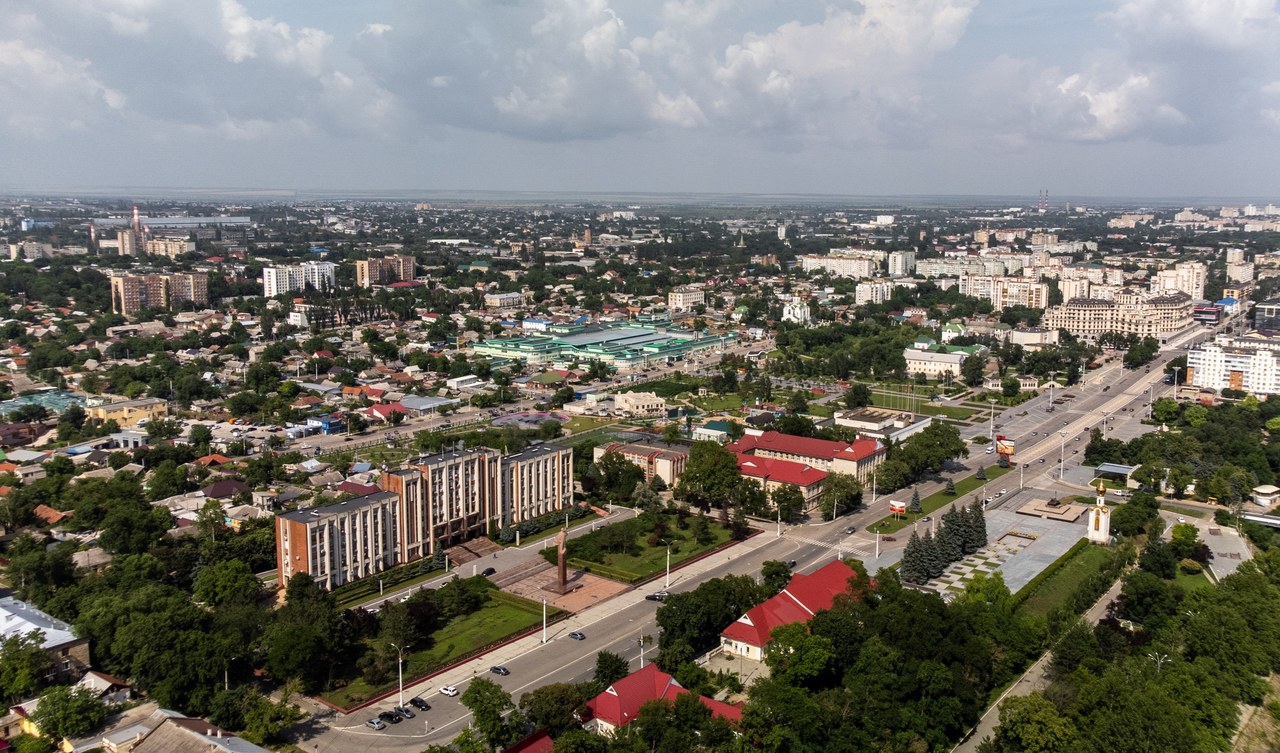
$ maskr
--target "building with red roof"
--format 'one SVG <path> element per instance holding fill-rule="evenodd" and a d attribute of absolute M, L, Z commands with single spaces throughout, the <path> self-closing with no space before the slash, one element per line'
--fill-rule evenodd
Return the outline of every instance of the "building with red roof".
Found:
<path fill-rule="evenodd" d="M 773 431 L 748 431 L 742 438 L 728 445 L 729 450 L 737 453 L 800 463 L 825 471 L 853 475 L 865 483 L 869 480 L 869 475 L 885 458 L 887 448 L 875 439 L 860 438 L 851 443 L 796 436 Z"/>
<path fill-rule="evenodd" d="M 856 576 L 858 572 L 842 561 L 836 560 L 808 575 L 797 573 L 780 593 L 753 608 L 721 632 L 721 645 L 723 652 L 755 661 L 763 661 L 765 649 L 774 630 L 780 626 L 800 622 L 808 622 L 817 612 L 831 608 L 837 594 L 850 592 L 849 579 Z"/>
<path fill-rule="evenodd" d="M 805 464 L 759 456 L 736 453 L 739 474 L 762 485 L 766 493 L 772 493 L 775 489 L 787 485 L 795 485 L 802 491 L 807 507 L 821 494 L 828 472 Z"/>
<path fill-rule="evenodd" d="M 670 675 L 663 672 L 654 664 L 650 664 L 615 682 L 604 691 L 587 702 L 583 728 L 596 734 L 613 735 L 616 730 L 625 726 L 635 719 L 644 704 L 658 699 L 672 704 L 678 696 L 689 692 Z M 733 723 L 741 721 L 741 708 L 699 695 L 699 700 L 715 715 Z"/>

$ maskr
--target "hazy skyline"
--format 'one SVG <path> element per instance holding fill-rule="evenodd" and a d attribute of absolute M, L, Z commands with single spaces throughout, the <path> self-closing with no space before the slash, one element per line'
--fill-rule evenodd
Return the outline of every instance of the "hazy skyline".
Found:
<path fill-rule="evenodd" d="M 431 2 L 386 0 L 343 4 L 313 0 L 10 0 L 0 21 L 0 145 L 5 187 L 160 186 L 354 190 L 936 194 L 1156 196 L 1267 196 L 1276 194 L 1280 124 L 1280 15 L 1275 0 L 1087 0 L 1028 4 L 1011 0 L 870 0 L 854 2 L 512 0 Z"/>

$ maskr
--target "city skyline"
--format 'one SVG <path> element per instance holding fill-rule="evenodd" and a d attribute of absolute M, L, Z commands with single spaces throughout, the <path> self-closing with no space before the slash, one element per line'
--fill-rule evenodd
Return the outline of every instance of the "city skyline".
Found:
<path fill-rule="evenodd" d="M 1092 0 L 1028 8 L 1008 0 L 869 0 L 863 3 L 667 2 L 658 7 L 626 0 L 418 4 L 386 0 L 342 6 L 287 0 L 95 0 L 17 1 L 0 24 L 0 92 L 11 106 L 0 122 L 0 152 L 9 167 L 0 189 L 34 191 L 116 186 L 245 191 L 710 194 L 848 196 L 970 195 L 1075 197 L 1267 197 L 1280 156 L 1273 143 L 1280 124 L 1280 64 L 1270 52 L 1280 38 L 1280 16 L 1274 0 Z"/>

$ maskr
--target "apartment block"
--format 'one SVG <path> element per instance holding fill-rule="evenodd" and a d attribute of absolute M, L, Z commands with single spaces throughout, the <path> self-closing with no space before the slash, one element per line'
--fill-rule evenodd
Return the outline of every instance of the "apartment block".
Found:
<path fill-rule="evenodd" d="M 914 270 L 916 265 L 916 256 L 915 252 L 909 251 L 895 251 L 888 254 L 888 273 L 890 277 L 899 277 L 910 276 Z"/>
<path fill-rule="evenodd" d="M 175 258 L 188 253 L 193 253 L 196 249 L 194 241 L 184 237 L 160 237 L 146 240 L 144 248 L 147 255 Z"/>
<path fill-rule="evenodd" d="M 308 573 L 326 590 L 384 571 L 400 563 L 397 544 L 399 540 L 397 508 L 400 504 L 398 494 L 382 491 L 334 504 L 283 513 L 276 517 L 276 535 L 278 578 L 282 586 L 297 573 Z"/>
<path fill-rule="evenodd" d="M 1150 284 L 1151 293 L 1163 293 L 1183 292 L 1195 300 L 1200 300 L 1204 298 L 1206 280 L 1208 273 L 1207 265 L 1201 262 L 1182 262 L 1177 264 L 1171 269 L 1159 270 Z"/>
<path fill-rule="evenodd" d="M 308 288 L 319 290 L 327 290 L 335 288 L 335 276 L 336 266 L 333 262 L 317 261 L 310 261 L 297 265 L 267 267 L 263 269 L 263 296 L 272 297 L 285 293 L 304 290 Z"/>
<path fill-rule="evenodd" d="M 498 516 L 501 527 L 507 527 L 570 507 L 573 503 L 573 448 L 543 443 L 518 453 L 502 457 L 499 465 L 500 507 Z"/>
<path fill-rule="evenodd" d="M 395 255 L 386 257 L 356 260 L 356 284 L 360 287 L 367 288 L 377 285 L 384 285 L 397 282 L 413 280 L 416 272 L 416 261 L 413 255 Z"/>
<path fill-rule="evenodd" d="M 824 271 L 835 276 L 858 278 L 871 278 L 880 270 L 880 264 L 878 260 L 865 256 L 823 255 L 804 255 L 799 258 L 799 266 L 805 272 Z"/>
<path fill-rule="evenodd" d="M 999 310 L 1012 306 L 1022 306 L 1034 308 L 1044 308 L 1048 303 L 1048 284 L 1023 278 L 1015 277 L 980 275 L 962 275 L 959 282 L 959 290 L 961 294 L 976 297 L 990 301 L 995 309 Z"/>
<path fill-rule="evenodd" d="M 179 309 L 188 304 L 205 307 L 208 303 L 208 276 L 203 273 L 179 273 L 175 274 L 119 275 L 110 278 L 112 310 L 124 316 L 132 316 L 141 310 L 149 308 Z"/>
<path fill-rule="evenodd" d="M 138 256 L 140 251 L 140 245 L 137 234 L 133 229 L 120 229 L 117 233 L 118 254 L 122 256 Z"/>

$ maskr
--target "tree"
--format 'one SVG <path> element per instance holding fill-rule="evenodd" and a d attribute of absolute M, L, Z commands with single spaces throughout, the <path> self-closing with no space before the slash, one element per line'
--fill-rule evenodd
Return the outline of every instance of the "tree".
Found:
<path fill-rule="evenodd" d="M 843 397 L 844 404 L 851 410 L 865 407 L 872 404 L 872 397 L 870 389 L 865 384 L 853 384 L 846 392 Z"/>
<path fill-rule="evenodd" d="M 970 387 L 976 387 L 982 384 L 983 379 L 986 367 L 986 359 L 981 355 L 975 354 L 966 357 L 961 364 L 961 377 L 964 383 Z"/>
<path fill-rule="evenodd" d="M 908 541 L 902 556 L 899 572 L 899 576 L 905 583 L 922 584 L 928 580 L 928 568 L 924 560 L 924 553 L 921 538 L 914 532 Z"/>
<path fill-rule="evenodd" d="M 472 713 L 473 725 L 490 747 L 506 746 L 518 740 L 521 735 L 523 721 L 518 713 L 512 713 L 516 707 L 509 694 L 501 686 L 487 678 L 479 677 L 472 680 L 461 697 L 462 704 Z"/>
<path fill-rule="evenodd" d="M 944 493 L 951 496 L 955 496 L 957 492 L 955 484 L 953 480 L 949 478 L 946 483 Z"/>
<path fill-rule="evenodd" d="M 662 434 L 663 440 L 668 443 L 673 443 L 679 440 L 682 435 L 678 421 L 670 421 L 664 426 Z"/>
<path fill-rule="evenodd" d="M 921 503 L 918 489 L 913 489 L 912 495 L 907 509 L 909 513 L 918 515 L 922 513 Z"/>
<path fill-rule="evenodd" d="M 791 580 L 791 570 L 787 563 L 777 560 L 768 560 L 763 562 L 761 571 L 762 583 L 770 596 L 780 593 Z"/>
<path fill-rule="evenodd" d="M 862 501 L 863 488 L 857 477 L 849 474 L 830 472 L 824 482 L 823 491 L 819 502 L 823 520 L 831 520 L 838 516 L 852 512 Z"/>
<path fill-rule="evenodd" d="M 82 737 L 97 727 L 107 716 L 107 707 L 86 688 L 55 686 L 43 694 L 32 718 L 43 735 L 58 740 Z"/>
<path fill-rule="evenodd" d="M 808 401 L 804 393 L 800 391 L 795 391 L 789 396 L 786 407 L 789 412 L 793 414 L 803 414 L 808 412 L 809 408 Z"/>
<path fill-rule="evenodd" d="M 975 479 L 984 481 L 987 480 L 987 476 L 984 465 L 980 465 L 977 470 L 975 474 Z"/>
<path fill-rule="evenodd" d="M 1179 559 L 1190 558 L 1199 549 L 1198 529 L 1195 525 L 1188 523 L 1175 524 L 1171 532 L 1171 538 L 1170 545 L 1175 556 Z"/>
<path fill-rule="evenodd" d="M 774 628 L 766 647 L 765 660 L 770 669 L 771 677 L 795 686 L 806 686 L 828 672 L 834 657 L 832 641 L 828 637 L 811 634 L 806 623 L 794 622 Z"/>
<path fill-rule="evenodd" d="M 193 596 L 197 601 L 214 606 L 222 606 L 228 604 L 251 604 L 263 593 L 262 584 L 253 573 L 248 564 L 237 558 L 212 564 L 201 569 L 195 578 Z"/>
<path fill-rule="evenodd" d="M 784 484 L 775 488 L 771 495 L 771 501 L 775 509 L 782 520 L 791 520 L 803 510 L 805 502 L 803 492 L 794 484 Z"/>
<path fill-rule="evenodd" d="M 1079 749 L 1079 733 L 1071 720 L 1061 715 L 1057 708 L 1040 693 L 1036 692 L 1026 696 L 1010 696 L 1001 704 L 999 713 L 1000 723 L 996 730 L 995 749 L 1001 753 L 1071 753 Z"/>
<path fill-rule="evenodd" d="M 29 697 L 40 687 L 43 678 L 52 665 L 52 657 L 43 649 L 44 633 L 38 629 L 25 633 L 15 633 L 5 637 L 0 644 L 0 691 L 9 701 L 14 702 Z"/>
<path fill-rule="evenodd" d="M 735 490 L 744 483 L 738 471 L 737 460 L 733 453 L 715 441 L 698 441 L 691 446 L 685 469 L 676 485 L 675 492 L 676 496 L 704 509 L 714 506 L 723 506 L 732 497 Z"/>
<path fill-rule="evenodd" d="M 587 701 L 579 685 L 566 683 L 551 683 L 526 692 L 519 701 L 519 709 L 535 728 L 546 729 L 553 738 L 581 725 L 574 713 Z"/>
<path fill-rule="evenodd" d="M 1019 380 L 1013 376 L 1006 376 L 1001 381 L 1001 392 L 1004 398 L 1014 398 L 1020 393 L 1021 389 Z"/>
<path fill-rule="evenodd" d="M 629 674 L 629 664 L 627 660 L 615 653 L 608 651 L 601 651 L 597 654 L 593 678 L 596 683 L 606 688 Z"/>
<path fill-rule="evenodd" d="M 1152 419 L 1160 423 L 1170 423 L 1177 419 L 1181 409 L 1180 405 L 1176 400 L 1166 397 L 1162 397 L 1155 400 L 1152 406 Z"/>

